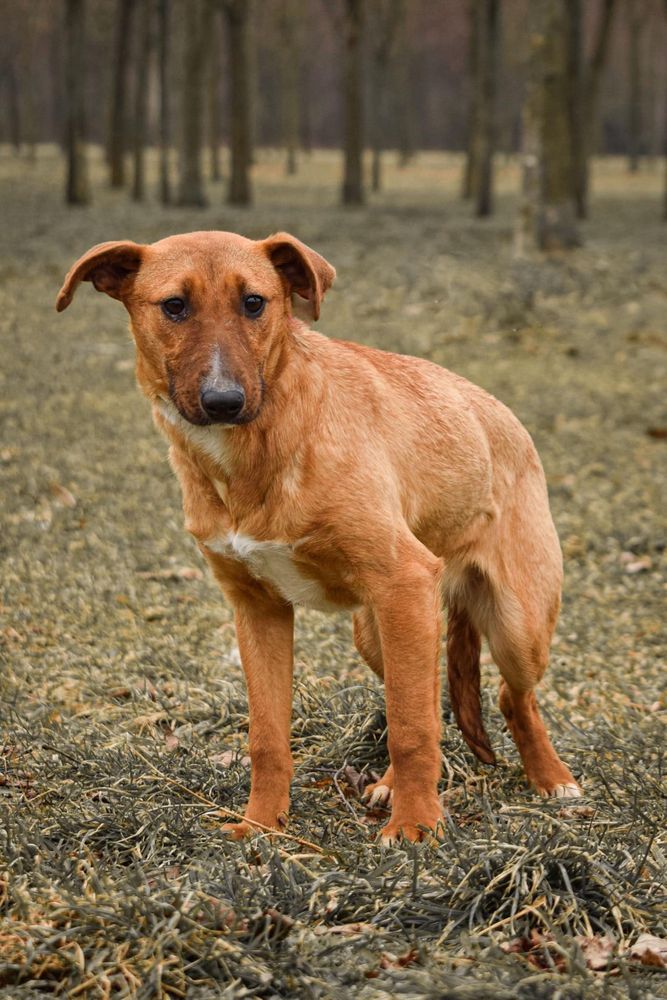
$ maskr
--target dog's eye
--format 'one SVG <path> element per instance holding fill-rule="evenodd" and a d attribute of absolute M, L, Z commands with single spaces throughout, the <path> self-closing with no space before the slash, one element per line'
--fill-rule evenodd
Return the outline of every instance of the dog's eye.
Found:
<path fill-rule="evenodd" d="M 256 317 L 260 315 L 264 308 L 265 304 L 265 300 L 262 296 L 254 294 L 250 294 L 245 296 L 243 303 L 245 314 L 251 317 Z"/>
<path fill-rule="evenodd" d="M 182 298 L 176 297 L 165 299 L 161 304 L 162 310 L 169 319 L 176 320 L 182 319 L 185 317 L 187 310 L 186 302 Z"/>

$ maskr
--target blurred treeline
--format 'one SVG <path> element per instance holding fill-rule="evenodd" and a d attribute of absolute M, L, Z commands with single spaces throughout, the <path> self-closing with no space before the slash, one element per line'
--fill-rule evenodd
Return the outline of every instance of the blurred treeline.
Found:
<path fill-rule="evenodd" d="M 471 198 L 479 216 L 492 212 L 494 154 L 523 153 L 524 228 L 536 227 L 539 199 L 568 205 L 550 242 L 578 242 L 574 218 L 586 215 L 588 200 L 587 162 L 593 153 L 627 154 L 629 170 L 665 151 L 667 127 L 667 0 L 1 0 L 0 65 L 0 140 L 28 157 L 39 142 L 61 142 L 68 161 L 67 198 L 73 204 L 91 199 L 86 166 L 86 144 L 105 146 L 111 186 L 124 187 L 139 201 L 146 196 L 144 148 L 161 149 L 159 195 L 165 203 L 205 204 L 204 178 L 226 179 L 228 200 L 239 205 L 251 202 L 254 149 L 267 146 L 284 150 L 286 171 L 294 174 L 312 147 L 340 147 L 344 152 L 341 192 L 344 203 L 356 204 L 382 185 L 382 151 L 397 150 L 404 166 L 419 149 L 468 150 L 461 194 Z M 365 150 L 373 150 L 367 177 L 364 171 Z"/>

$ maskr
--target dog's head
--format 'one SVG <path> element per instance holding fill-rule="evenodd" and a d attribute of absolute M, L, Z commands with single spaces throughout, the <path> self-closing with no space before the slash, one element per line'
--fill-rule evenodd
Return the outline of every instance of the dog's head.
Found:
<path fill-rule="evenodd" d="M 211 231 L 172 236 L 150 245 L 121 241 L 102 243 L 89 250 L 71 268 L 57 298 L 58 312 L 68 306 L 80 281 L 91 281 L 97 289 L 121 301 L 128 311 L 137 348 L 137 377 L 149 399 L 170 401 L 187 421 L 196 425 L 249 423 L 261 410 L 265 387 L 279 367 L 292 313 L 292 295 L 305 299 L 313 320 L 318 318 L 322 297 L 335 278 L 335 269 L 321 256 L 288 233 L 279 233 L 258 242 L 231 233 Z"/>

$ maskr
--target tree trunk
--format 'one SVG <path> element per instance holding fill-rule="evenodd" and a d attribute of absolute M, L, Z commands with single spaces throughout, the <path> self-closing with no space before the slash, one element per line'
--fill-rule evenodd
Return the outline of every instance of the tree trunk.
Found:
<path fill-rule="evenodd" d="M 311 80 L 314 57 L 312 51 L 307 44 L 301 46 L 301 84 L 299 98 L 300 139 L 302 151 L 310 156 L 313 146 L 312 111 L 312 89 Z"/>
<path fill-rule="evenodd" d="M 398 11 L 396 61 L 394 77 L 395 83 L 393 95 L 397 128 L 397 144 L 399 156 L 399 165 L 405 169 L 414 154 L 414 136 L 411 75 L 411 39 L 408 29 L 407 6 L 408 0 L 400 0 L 400 6 Z"/>
<path fill-rule="evenodd" d="M 532 0 L 530 7 L 530 47 L 526 94 L 523 111 L 523 135 L 522 152 L 523 186 L 516 247 L 519 254 L 535 247 L 542 250 L 565 249 L 579 245 L 580 241 L 576 224 L 573 191 L 573 164 L 571 119 L 569 111 L 568 54 L 569 35 L 566 9 L 561 0 Z"/>
<path fill-rule="evenodd" d="M 64 45 L 63 32 L 64 27 L 62 18 L 58 16 L 52 26 L 48 46 L 48 65 L 51 83 L 50 106 L 55 135 L 63 153 L 65 153 L 65 106 L 66 102 L 64 92 L 65 73 L 63 62 Z"/>
<path fill-rule="evenodd" d="M 221 72 L 220 61 L 220 45 L 218 16 L 212 20 L 207 63 L 208 134 L 209 156 L 209 174 L 212 181 L 217 182 L 221 180 L 222 175 L 220 153 L 220 124 L 221 114 L 219 85 Z"/>
<path fill-rule="evenodd" d="M 301 97 L 300 80 L 300 40 L 299 35 L 300 5 L 299 0 L 281 0 L 279 12 L 279 35 L 281 86 L 281 119 L 282 137 L 286 152 L 286 173 L 293 176 L 297 171 L 297 153 L 299 144 L 300 124 L 300 101 Z"/>
<path fill-rule="evenodd" d="M 469 30 L 468 57 L 468 74 L 470 91 L 468 123 L 469 129 L 461 195 L 464 200 L 470 199 L 473 194 L 473 177 L 475 173 L 475 165 L 474 160 L 476 151 L 475 140 L 475 124 L 477 116 L 478 82 L 479 75 L 478 66 L 479 55 L 478 16 L 479 0 L 469 0 L 467 13 Z"/>
<path fill-rule="evenodd" d="M 345 158 L 342 200 L 344 205 L 359 205 L 364 203 L 363 170 L 363 108 L 362 81 L 364 0 L 345 0 L 345 19 L 344 23 L 345 39 L 344 78 L 344 148 Z"/>
<path fill-rule="evenodd" d="M 11 143 L 17 155 L 21 152 L 22 140 L 22 120 L 20 98 L 16 66 L 14 60 L 8 61 L 5 72 L 5 77 L 7 92 L 8 118 Z"/>
<path fill-rule="evenodd" d="M 250 78 L 249 51 L 249 12 L 246 0 L 225 0 L 224 10 L 227 20 L 230 74 L 230 124 L 231 168 L 228 198 L 229 204 L 248 205 L 252 199 L 249 173 L 251 160 Z"/>
<path fill-rule="evenodd" d="M 385 127 L 385 94 L 386 68 L 383 64 L 380 49 L 376 48 L 372 56 L 370 84 L 370 100 L 372 112 L 371 125 L 371 143 L 372 151 L 371 174 L 371 190 L 375 193 L 380 192 L 382 185 L 382 154 L 384 142 Z"/>
<path fill-rule="evenodd" d="M 66 117 L 66 139 L 67 159 L 66 202 L 75 205 L 84 205 L 90 202 L 90 192 L 85 144 L 85 84 L 84 77 L 85 31 L 84 21 L 85 11 L 85 0 L 66 0 L 65 11 L 66 83 L 67 110 Z"/>
<path fill-rule="evenodd" d="M 256 152 L 259 141 L 260 102 L 261 94 L 259 83 L 258 60 L 258 39 L 255 32 L 250 30 L 250 26 L 255 24 L 258 7 L 256 0 L 245 0 L 247 28 L 246 33 L 246 51 L 248 82 L 248 108 L 249 132 L 248 165 L 250 169 L 256 163 Z M 236 0 L 237 4 L 241 0 Z"/>
<path fill-rule="evenodd" d="M 149 68 L 153 44 L 152 15 L 153 0 L 141 0 L 141 5 L 137 57 L 137 70 L 135 78 L 135 108 L 133 134 L 133 179 L 132 196 L 135 201 L 143 201 L 145 197 L 145 158 L 144 154 L 147 124 Z"/>
<path fill-rule="evenodd" d="M 490 215 L 492 210 L 492 173 L 495 142 L 494 111 L 497 70 L 499 31 L 499 0 L 475 0 L 476 29 L 475 90 L 471 143 L 470 193 L 475 199 L 477 216 L 482 217 Z"/>
<path fill-rule="evenodd" d="M 583 21 L 582 0 L 565 0 L 568 37 L 568 101 L 572 142 L 572 188 L 577 217 L 582 218 L 582 199 L 580 181 L 585 169 L 584 159 L 586 154 L 584 130 L 584 105 L 586 98 L 584 90 L 583 57 Z"/>
<path fill-rule="evenodd" d="M 188 0 L 188 29 L 185 35 L 185 61 L 182 100 L 179 201 L 181 205 L 204 207 L 207 203 L 204 191 L 201 160 L 203 132 L 203 107 L 205 60 L 212 10 L 211 0 Z"/>
<path fill-rule="evenodd" d="M 404 0 L 385 0 L 374 5 L 374 18 L 370 32 L 373 42 L 370 86 L 372 166 L 371 185 L 373 192 L 381 190 L 382 154 L 386 141 L 388 122 L 387 93 L 390 61 L 394 50 L 396 32 L 402 9 Z"/>
<path fill-rule="evenodd" d="M 169 45 L 169 0 L 157 0 L 158 28 L 159 123 L 159 175 L 160 201 L 164 206 L 171 202 L 171 188 L 169 164 L 169 144 L 170 136 L 169 132 L 170 110 L 168 79 Z"/>
<path fill-rule="evenodd" d="M 642 134 L 642 90 L 641 67 L 641 46 L 642 12 L 638 0 L 628 0 L 628 79 L 629 83 L 628 106 L 628 170 L 632 173 L 636 173 L 639 169 L 639 159 L 641 151 Z"/>
<path fill-rule="evenodd" d="M 127 82 L 130 48 L 130 40 L 132 16 L 135 0 L 117 0 L 116 13 L 116 32 L 113 67 L 112 98 L 109 140 L 107 153 L 110 173 L 110 187 L 115 188 L 123 187 L 125 183 L 125 155 L 128 144 L 127 139 Z"/>
<path fill-rule="evenodd" d="M 576 160 L 575 194 L 578 218 L 586 218 L 588 210 L 588 201 L 590 182 L 590 159 L 595 147 L 595 139 L 600 89 L 610 41 L 616 0 L 602 0 L 602 8 L 590 60 L 583 73 L 583 83 L 581 95 L 581 148 Z"/>

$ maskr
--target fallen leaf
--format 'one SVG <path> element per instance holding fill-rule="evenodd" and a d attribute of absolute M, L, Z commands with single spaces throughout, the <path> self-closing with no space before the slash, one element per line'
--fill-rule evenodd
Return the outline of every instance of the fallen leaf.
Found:
<path fill-rule="evenodd" d="M 594 971 L 600 971 L 608 968 L 615 949 L 615 942 L 609 936 L 595 936 L 591 937 L 581 936 L 574 938 L 579 945 L 584 956 L 588 968 Z"/>
<path fill-rule="evenodd" d="M 74 508 L 77 503 L 76 499 L 69 489 L 54 481 L 49 484 L 50 491 L 56 502 L 65 507 L 70 508 Z"/>
<path fill-rule="evenodd" d="M 229 768 L 233 764 L 238 763 L 245 767 L 249 767 L 251 763 L 250 757 L 246 755 L 239 756 L 239 750 L 228 750 L 217 754 L 211 755 L 212 762 L 222 768 Z"/>
<path fill-rule="evenodd" d="M 630 574 L 635 574 L 649 570 L 652 566 L 652 559 L 647 555 L 626 564 L 625 567 L 625 573 Z"/>
<path fill-rule="evenodd" d="M 641 964 L 649 966 L 667 968 L 667 939 L 645 933 L 640 935 L 635 943 L 630 950 L 630 957 L 639 960 Z"/>
<path fill-rule="evenodd" d="M 172 751 L 178 747 L 180 743 L 179 739 L 171 729 L 166 729 L 164 735 L 164 740 L 165 746 L 168 751 Z"/>
<path fill-rule="evenodd" d="M 419 958 L 419 953 L 416 948 L 412 948 L 401 956 L 397 956 L 391 953 L 383 953 L 380 960 L 380 967 L 384 969 L 397 968 L 404 968 L 416 962 Z"/>
<path fill-rule="evenodd" d="M 376 932 L 378 928 L 369 923 L 363 922 L 357 922 L 353 923 L 348 923 L 331 926 L 325 925 L 318 925 L 313 932 L 318 935 L 331 934 L 346 936 L 352 936 L 370 932 Z"/>
<path fill-rule="evenodd" d="M 651 437 L 655 439 L 662 440 L 667 440 L 667 427 L 658 426 L 646 427 L 646 434 Z"/>

